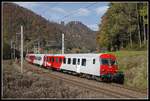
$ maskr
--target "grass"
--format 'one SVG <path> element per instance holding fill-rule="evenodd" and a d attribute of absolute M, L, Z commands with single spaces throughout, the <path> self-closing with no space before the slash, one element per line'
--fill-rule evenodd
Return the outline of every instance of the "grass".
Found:
<path fill-rule="evenodd" d="M 108 53 L 114 54 L 117 58 L 119 69 L 119 70 L 124 72 L 125 76 L 125 85 L 130 87 L 139 89 L 145 91 L 147 89 L 148 77 L 148 56 L 147 51 L 118 51 L 116 52 L 110 52 Z"/>
<path fill-rule="evenodd" d="M 123 50 L 125 51 L 121 51 L 111 52 L 107 52 L 110 53 L 114 54 L 118 57 L 122 57 L 129 56 L 133 56 L 140 55 L 147 54 L 147 51 L 127 51 Z"/>

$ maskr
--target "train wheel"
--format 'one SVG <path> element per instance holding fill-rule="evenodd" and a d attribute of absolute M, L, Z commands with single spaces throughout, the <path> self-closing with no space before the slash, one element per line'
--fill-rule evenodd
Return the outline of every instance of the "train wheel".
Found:
<path fill-rule="evenodd" d="M 124 84 L 124 77 L 121 77 L 118 81 L 119 84 Z"/>
<path fill-rule="evenodd" d="M 102 78 L 100 77 L 95 77 L 95 80 L 98 81 L 102 81 Z"/>
<path fill-rule="evenodd" d="M 85 76 L 87 77 L 85 78 L 90 79 L 90 76 L 88 75 Z"/>

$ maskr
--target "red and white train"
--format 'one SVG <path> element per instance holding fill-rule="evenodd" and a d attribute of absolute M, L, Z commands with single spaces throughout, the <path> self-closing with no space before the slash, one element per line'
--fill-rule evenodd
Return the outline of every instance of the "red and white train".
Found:
<path fill-rule="evenodd" d="M 100 53 L 102 54 L 28 54 L 26 55 L 26 59 L 29 63 L 36 64 L 42 66 L 46 68 L 54 69 L 60 71 L 67 71 L 75 73 L 81 75 L 81 74 L 88 75 L 97 79 L 99 79 L 103 81 L 115 81 L 119 83 L 123 83 L 124 81 L 124 74 L 118 71 L 118 67 L 117 63 L 116 58 L 114 55 L 105 53 Z"/>

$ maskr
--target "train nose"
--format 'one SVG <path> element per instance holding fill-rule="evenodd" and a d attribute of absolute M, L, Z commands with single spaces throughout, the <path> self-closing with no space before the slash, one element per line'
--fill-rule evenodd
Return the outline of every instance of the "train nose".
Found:
<path fill-rule="evenodd" d="M 115 73 L 117 73 L 117 69 L 114 67 L 110 67 L 112 68 L 109 68 L 108 72 L 112 74 Z"/>

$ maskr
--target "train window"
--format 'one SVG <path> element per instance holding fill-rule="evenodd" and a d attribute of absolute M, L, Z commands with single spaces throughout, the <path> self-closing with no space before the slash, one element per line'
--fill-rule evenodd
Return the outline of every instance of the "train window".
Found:
<path fill-rule="evenodd" d="M 73 58 L 73 65 L 77 64 L 76 63 L 76 58 Z"/>
<path fill-rule="evenodd" d="M 60 58 L 56 58 L 56 62 L 58 63 L 59 62 L 58 59 Z"/>
<path fill-rule="evenodd" d="M 95 64 L 95 59 L 93 59 L 93 64 Z"/>
<path fill-rule="evenodd" d="M 37 56 L 36 55 L 35 60 L 41 60 L 41 57 Z"/>
<path fill-rule="evenodd" d="M 107 65 L 109 65 L 110 64 L 109 59 L 101 59 L 102 64 Z"/>
<path fill-rule="evenodd" d="M 71 58 L 68 58 L 68 64 L 71 64 Z"/>
<path fill-rule="evenodd" d="M 38 57 L 38 60 L 41 60 L 41 57 Z"/>
<path fill-rule="evenodd" d="M 60 58 L 59 60 L 60 64 L 62 62 L 62 58 Z"/>
<path fill-rule="evenodd" d="M 50 62 L 50 58 L 47 58 L 47 62 Z"/>
<path fill-rule="evenodd" d="M 78 65 L 80 65 L 80 59 L 78 59 Z"/>
<path fill-rule="evenodd" d="M 52 56 L 51 60 L 52 58 L 52 62 L 54 62 L 54 58 Z"/>
<path fill-rule="evenodd" d="M 47 56 L 47 61 L 50 62 L 50 58 L 48 57 Z"/>
<path fill-rule="evenodd" d="M 82 66 L 86 66 L 86 59 L 82 59 Z"/>
<path fill-rule="evenodd" d="M 32 60 L 37 58 L 33 56 L 30 56 L 30 60 L 31 58 Z"/>
<path fill-rule="evenodd" d="M 101 59 L 102 64 L 109 65 L 116 65 L 118 63 L 114 60 L 110 59 Z"/>
<path fill-rule="evenodd" d="M 66 59 L 65 57 L 63 62 L 64 62 L 65 65 L 66 63 Z"/>

